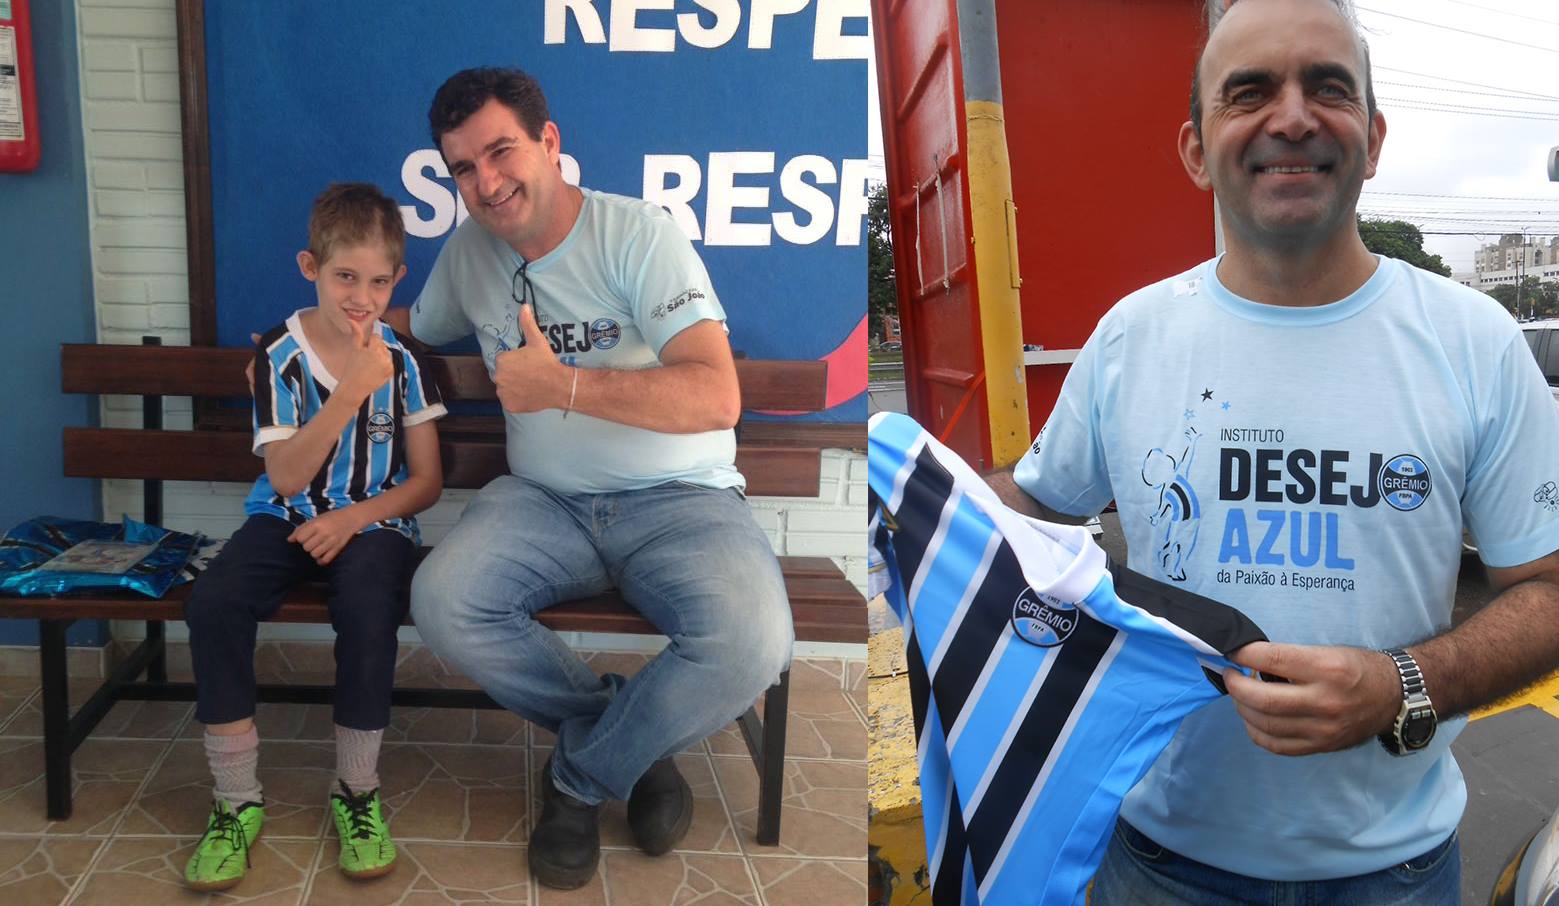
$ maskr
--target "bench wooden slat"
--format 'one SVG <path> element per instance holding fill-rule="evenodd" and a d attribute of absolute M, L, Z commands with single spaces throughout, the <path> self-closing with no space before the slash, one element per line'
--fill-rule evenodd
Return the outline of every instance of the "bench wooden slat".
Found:
<path fill-rule="evenodd" d="M 263 471 L 263 459 L 251 453 L 249 433 L 232 431 L 156 431 L 135 429 L 65 428 L 63 435 L 63 474 L 72 477 L 193 481 L 251 482 Z M 820 449 L 742 444 L 737 449 L 736 466 L 749 479 L 748 495 L 816 497 L 820 478 Z M 509 472 L 503 442 L 440 438 L 446 488 L 480 488 L 499 475 Z"/>
<path fill-rule="evenodd" d="M 65 393 L 184 396 L 210 398 L 251 396 L 242 371 L 253 350 L 234 347 L 188 347 L 75 344 L 61 345 L 61 387 Z M 820 361 L 736 360 L 744 409 L 816 412 L 826 407 L 826 363 Z M 493 400 L 497 397 L 482 360 L 476 355 L 425 355 L 418 358 L 431 371 L 447 400 Z"/>
<path fill-rule="evenodd" d="M 780 558 L 798 641 L 866 642 L 867 634 L 865 606 L 855 588 L 832 562 L 822 558 Z M 172 588 L 161 600 L 115 593 L 49 598 L 0 597 L 0 618 L 160 620 L 182 621 L 184 602 L 192 586 L 187 584 Z M 656 632 L 653 626 L 628 607 L 618 594 L 614 592 L 572 601 L 543 612 L 538 621 L 558 631 L 618 632 L 639 634 Z M 272 621 L 300 623 L 329 623 L 325 584 L 314 582 L 297 586 Z M 828 564 L 827 570 L 815 562 L 820 559 Z"/>
<path fill-rule="evenodd" d="M 857 423 L 793 422 L 774 422 L 747 420 L 743 419 L 740 438 L 746 442 L 768 445 L 843 449 L 865 451 L 867 442 L 866 425 Z M 440 425 L 442 430 L 444 423 L 442 419 Z"/>

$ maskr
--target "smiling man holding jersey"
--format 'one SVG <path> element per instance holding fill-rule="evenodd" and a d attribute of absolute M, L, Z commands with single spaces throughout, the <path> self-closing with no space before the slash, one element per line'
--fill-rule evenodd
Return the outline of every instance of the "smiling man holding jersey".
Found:
<path fill-rule="evenodd" d="M 1373 100 L 1367 51 L 1346 0 L 1237 0 L 1214 25 L 1197 66 L 1189 121 L 1180 130 L 1180 154 L 1192 181 L 1215 194 L 1227 249 L 1221 256 L 1129 296 L 1107 313 L 1073 365 L 1051 418 L 1008 482 L 993 480 L 1008 502 L 1056 514 L 1091 515 L 1115 499 L 1136 570 L 1240 608 L 1275 641 L 1247 645 L 1234 660 L 1290 683 L 1263 683 L 1229 672 L 1229 697 L 1194 714 L 1122 806 L 1121 821 L 1091 890 L 1093 904 L 1237 904 L 1291 897 L 1370 906 L 1457 903 L 1459 896 L 1458 826 L 1467 792 L 1449 747 L 1469 710 L 1534 680 L 1559 664 L 1559 513 L 1534 501 L 1533 491 L 1559 474 L 1559 415 L 1509 314 L 1484 295 L 1365 249 L 1354 215 L 1363 181 L 1374 174 L 1387 127 Z M 1497 597 L 1455 631 L 1449 629 L 1464 524 L 1475 532 Z"/>

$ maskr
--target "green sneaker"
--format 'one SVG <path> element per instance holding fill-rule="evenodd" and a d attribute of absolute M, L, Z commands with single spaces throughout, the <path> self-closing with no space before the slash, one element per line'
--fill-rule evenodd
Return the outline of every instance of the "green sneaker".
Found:
<path fill-rule="evenodd" d="M 396 859 L 396 850 L 381 812 L 381 804 L 378 789 L 355 795 L 345 784 L 338 781 L 341 791 L 331 795 L 331 807 L 340 843 L 339 867 L 349 878 L 360 879 L 382 876 L 393 870 Z"/>
<path fill-rule="evenodd" d="M 201 891 L 213 891 L 231 888 L 242 880 L 250 864 L 250 849 L 260 834 L 264 817 L 263 804 L 246 801 L 235 810 L 226 800 L 218 799 L 214 802 L 207 829 L 186 866 L 185 881 L 190 888 Z"/>

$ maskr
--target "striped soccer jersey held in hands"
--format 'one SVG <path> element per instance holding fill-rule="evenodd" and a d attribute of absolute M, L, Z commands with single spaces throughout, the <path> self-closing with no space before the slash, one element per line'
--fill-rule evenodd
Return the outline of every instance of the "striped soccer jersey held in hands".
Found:
<path fill-rule="evenodd" d="M 1078 902 L 1103 854 L 1123 796 L 1145 773 L 1188 713 L 1219 697 L 1227 653 L 1266 636 L 1237 610 L 1112 565 L 1083 528 L 1031 520 L 1005 507 L 971 468 L 905 416 L 882 412 L 869 423 L 870 546 L 877 585 L 886 577 L 888 601 L 903 623 L 916 734 L 933 906 L 1068 906 Z"/>

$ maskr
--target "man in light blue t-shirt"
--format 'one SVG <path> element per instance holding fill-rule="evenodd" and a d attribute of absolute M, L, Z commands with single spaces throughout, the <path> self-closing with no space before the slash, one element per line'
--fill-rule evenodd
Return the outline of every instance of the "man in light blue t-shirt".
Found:
<path fill-rule="evenodd" d="M 560 135 L 536 81 L 516 69 L 476 69 L 457 73 L 438 90 L 429 113 L 432 135 L 471 215 L 446 242 L 415 305 L 387 316 L 393 325 L 434 346 L 475 334 L 506 415 L 509 472 L 484 488 L 416 573 L 411 596 L 416 625 L 426 642 L 504 706 L 558 735 L 541 783 L 543 810 L 526 849 L 532 873 L 546 886 L 571 889 L 590 881 L 599 860 L 598 807 L 606 799 L 626 799 L 628 822 L 639 847 L 654 856 L 670 851 L 688 830 L 694 803 L 672 756 L 738 717 L 788 665 L 792 639 L 789 607 L 776 557 L 745 503 L 732 429 L 740 414 L 740 395 L 720 304 L 702 263 L 669 214 L 651 203 L 570 186 L 560 173 Z M 596 673 L 533 616 L 550 605 L 613 588 L 670 638 L 670 645 L 632 678 Z"/>
<path fill-rule="evenodd" d="M 1559 476 L 1559 415 L 1512 318 L 1485 295 L 1367 250 L 1357 232 L 1355 209 L 1363 181 L 1373 175 L 1387 125 L 1374 104 L 1366 49 L 1344 0 L 1238 0 L 1213 27 L 1197 68 L 1190 121 L 1180 131 L 1180 153 L 1193 182 L 1215 194 L 1226 244 L 1223 255 L 1126 297 L 1105 316 L 1073 365 L 1050 419 L 1005 486 L 1006 501 L 1079 517 L 1117 502 L 1133 569 L 1243 610 L 1273 641 L 1246 645 L 1233 660 L 1291 682 L 1274 685 L 1227 672 L 1228 697 L 1194 714 L 1121 807 L 1121 822 L 1093 884 L 1094 904 L 1289 902 L 1455 904 L 1460 894 L 1456 831 L 1467 793 L 1449 747 L 1469 711 L 1559 666 L 1559 510 L 1534 493 Z M 1496 596 L 1475 618 L 1450 629 L 1464 525 L 1476 536 Z"/>

